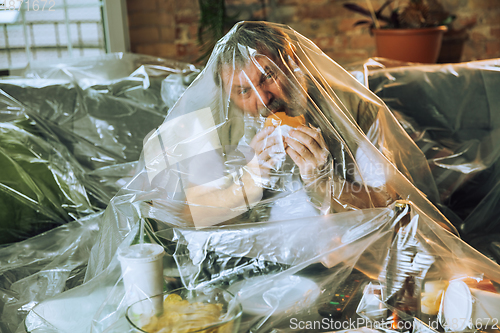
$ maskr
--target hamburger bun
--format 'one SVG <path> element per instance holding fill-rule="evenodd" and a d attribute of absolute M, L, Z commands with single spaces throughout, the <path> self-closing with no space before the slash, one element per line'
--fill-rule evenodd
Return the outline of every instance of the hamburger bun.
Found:
<path fill-rule="evenodd" d="M 289 116 L 284 112 L 277 112 L 268 116 L 265 122 L 265 127 L 270 126 L 278 126 L 287 125 L 291 127 L 295 128 L 302 125 L 305 125 L 305 116 L 301 115 L 295 117 Z"/>

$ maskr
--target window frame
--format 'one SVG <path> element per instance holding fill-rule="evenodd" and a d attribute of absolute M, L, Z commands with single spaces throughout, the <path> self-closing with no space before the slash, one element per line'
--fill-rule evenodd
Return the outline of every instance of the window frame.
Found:
<path fill-rule="evenodd" d="M 101 11 L 104 48 L 105 53 L 122 52 L 130 52 L 130 44 L 128 28 L 127 15 L 126 0 L 100 0 L 95 6 L 99 7 Z M 65 14 L 64 18 L 68 43 L 67 45 L 68 57 L 57 58 L 60 59 L 75 59 L 73 51 L 73 45 L 69 26 L 70 22 L 68 18 L 68 8 L 73 8 L 76 6 L 68 5 L 66 0 L 58 0 L 58 4 L 57 8 L 64 10 Z M 23 2 L 17 21 L 14 25 L 22 26 L 25 42 L 26 40 L 25 53 L 28 60 L 27 65 L 33 62 L 37 62 L 40 60 L 34 60 L 31 54 L 31 46 L 28 42 L 28 28 L 29 22 L 27 23 L 25 19 L 25 8 L 26 4 Z M 12 75 L 15 73 L 20 73 L 24 67 L 14 66 L 10 62 L 6 64 L 0 64 L 0 75 Z M 80 7 L 95 7 L 90 3 L 89 6 L 83 5 Z M 5 3 L 9 0 L 0 0 L 0 3 Z M 5 24 L 3 33 L 7 34 Z M 50 24 L 51 20 L 46 22 Z M 6 23 L 9 25 L 15 23 Z M 4 48 L 9 50 L 9 47 Z"/>

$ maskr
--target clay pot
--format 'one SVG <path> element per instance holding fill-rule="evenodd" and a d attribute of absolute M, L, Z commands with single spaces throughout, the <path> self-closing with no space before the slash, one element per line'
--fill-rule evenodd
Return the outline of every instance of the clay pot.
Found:
<path fill-rule="evenodd" d="M 463 30 L 449 30 L 444 33 L 440 53 L 436 63 L 457 63 L 461 61 L 461 59 L 465 43 L 468 39 L 468 34 Z"/>
<path fill-rule="evenodd" d="M 444 25 L 438 27 L 411 29 L 373 29 L 377 50 L 377 56 L 407 62 L 432 63 L 436 63 L 442 42 L 443 34 L 447 29 Z"/>

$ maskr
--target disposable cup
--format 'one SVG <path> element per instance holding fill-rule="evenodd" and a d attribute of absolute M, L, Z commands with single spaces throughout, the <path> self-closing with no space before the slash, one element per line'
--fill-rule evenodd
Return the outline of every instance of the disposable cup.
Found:
<path fill-rule="evenodd" d="M 457 280 L 450 283 L 444 295 L 441 307 L 441 325 L 449 330 L 458 331 L 463 331 L 468 328 L 484 329 L 490 327 L 496 327 L 500 318 L 500 294 L 471 288 L 463 281 Z"/>
<path fill-rule="evenodd" d="M 164 250 L 162 246 L 155 244 L 146 243 L 133 245 L 119 252 L 118 256 L 121 266 L 127 306 L 144 299 L 150 298 L 152 302 L 142 302 L 139 306 L 151 308 L 152 309 L 132 309 L 132 311 L 136 310 L 141 313 L 146 311 L 159 313 L 163 310 L 161 298 L 155 298 L 152 296 L 162 294 L 164 281 L 163 276 L 163 260 Z"/>
<path fill-rule="evenodd" d="M 490 328 L 497 328 L 499 323 L 500 317 L 500 294 L 473 288 L 469 288 L 473 297 L 474 302 L 473 304 L 472 321 L 474 325 L 477 329 Z"/>

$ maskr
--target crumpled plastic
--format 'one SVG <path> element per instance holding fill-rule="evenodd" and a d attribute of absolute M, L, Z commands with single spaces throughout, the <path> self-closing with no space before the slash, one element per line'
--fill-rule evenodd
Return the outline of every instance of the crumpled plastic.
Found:
<path fill-rule="evenodd" d="M 495 91 L 499 81 L 500 61 L 495 59 L 458 64 L 430 65 L 407 64 L 375 58 L 351 67 L 362 81 L 387 104 L 405 130 L 425 154 L 438 189 L 440 200 L 435 203 L 456 227 L 464 239 L 493 260 L 500 262 L 500 257 L 495 245 L 499 230 L 499 174 L 500 148 L 497 143 L 500 142 L 500 100 Z"/>
<path fill-rule="evenodd" d="M 115 54 L 80 62 L 33 66 L 25 69 L 22 77 L 10 77 L 0 81 L 1 131 L 0 163 L 2 171 L 0 198 L 1 211 L 0 244 L 6 244 L 25 239 L 62 224 L 101 210 L 132 175 L 141 150 L 144 136 L 163 121 L 172 100 L 177 99 L 182 91 L 199 71 L 192 65 L 169 63 L 150 57 Z M 177 83 L 171 76 L 185 80 Z"/>
<path fill-rule="evenodd" d="M 10 77 L 0 80 L 0 161 L 2 172 L 0 176 L 0 247 L 0 284 L 0 331 L 15 332 L 31 308 L 39 302 L 83 282 L 90 250 L 99 227 L 98 221 L 109 201 L 134 174 L 142 146 L 144 136 L 163 121 L 170 105 L 162 99 L 175 100 L 200 71 L 195 66 L 151 57 L 127 54 L 111 54 L 100 57 L 54 64 L 33 64 L 19 77 Z M 166 80 L 171 76 L 183 78 L 181 82 Z"/>
<path fill-rule="evenodd" d="M 323 53 L 311 42 L 290 28 L 275 24 L 239 23 L 217 45 L 207 65 L 170 110 L 164 122 L 145 137 L 138 165 L 132 178 L 111 200 L 105 211 L 74 222 L 74 249 L 78 259 L 53 256 L 47 271 L 71 260 L 60 280 L 85 261 L 85 272 L 70 273 L 79 282 L 60 289 L 30 284 L 12 289 L 10 282 L 5 282 L 3 322 L 9 331 L 52 332 L 64 331 L 83 332 L 134 331 L 124 315 L 128 307 L 118 253 L 139 241 L 162 244 L 166 252 L 163 272 L 166 290 L 182 286 L 193 289 L 225 288 L 237 296 L 244 310 L 239 332 L 335 331 L 352 328 L 371 333 L 373 325 L 381 325 L 387 331 L 402 331 L 408 324 L 416 331 L 433 332 L 435 322 L 451 331 L 449 311 L 436 307 L 437 299 L 442 305 L 444 287 L 430 288 L 463 282 L 472 292 L 482 284 L 490 286 L 489 293 L 496 295 L 500 267 L 457 237 L 455 228 L 433 204 L 439 202 L 439 190 L 425 156 L 380 99 Z M 348 283 L 362 279 L 354 306 L 341 321 L 328 317 L 329 306 Z M 30 248 L 38 241 L 34 238 L 6 248 L 10 251 L 1 267 L 8 273 L 17 269 L 30 269 L 32 263 L 41 259 L 43 252 L 28 255 L 23 261 L 15 257 L 22 247 Z M 271 113 L 304 114 L 307 129 L 299 128 L 287 133 L 278 124 L 262 129 Z M 306 153 L 292 138 L 317 153 L 317 163 L 311 165 L 294 162 L 294 151 Z M 263 145 L 275 146 L 274 150 L 264 156 L 253 140 L 263 129 Z M 274 55 L 264 48 L 277 41 L 280 51 L 287 44 L 290 52 Z M 254 94 L 256 104 L 236 103 L 237 95 Z M 313 142 L 296 132 L 311 133 L 321 150 L 314 149 Z M 259 41 L 258 29 L 269 29 L 270 37 Z M 421 301 L 429 302 L 432 314 L 422 313 Z M 61 229 L 57 228 L 40 238 L 53 239 Z M 474 292 L 473 304 L 481 304 L 482 299 Z M 29 293 L 21 300 L 15 298 L 22 291 Z M 233 97 L 227 87 L 238 92 Z"/>

